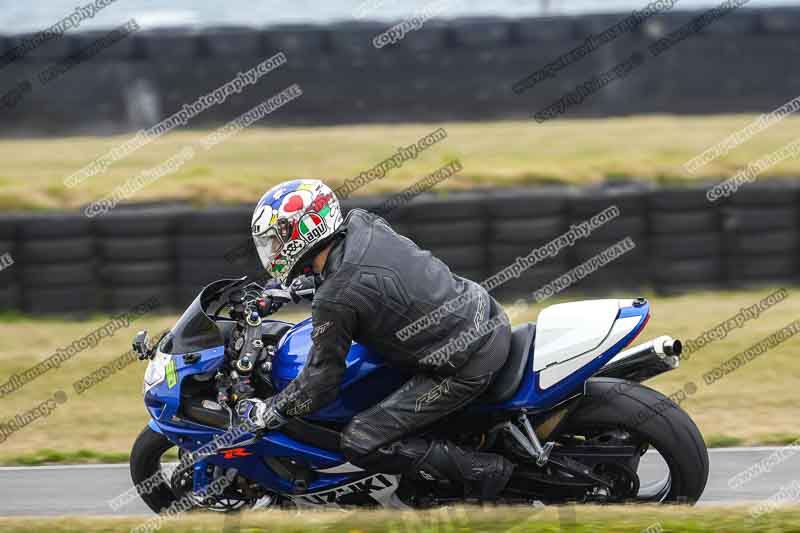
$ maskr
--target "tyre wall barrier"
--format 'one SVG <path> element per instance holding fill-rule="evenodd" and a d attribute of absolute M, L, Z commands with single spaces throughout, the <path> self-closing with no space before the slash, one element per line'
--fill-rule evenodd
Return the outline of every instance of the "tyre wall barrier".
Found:
<path fill-rule="evenodd" d="M 739 8 L 654 57 L 648 47 L 702 13 L 673 10 L 651 18 L 532 87 L 515 94 L 514 84 L 624 19 L 628 13 L 547 18 L 465 18 L 446 21 L 431 20 L 395 44 L 376 49 L 372 39 L 389 28 L 389 23 L 363 22 L 317 26 L 297 24 L 257 28 L 220 27 L 203 29 L 139 30 L 45 86 L 36 81 L 43 68 L 64 60 L 102 37 L 104 32 L 70 33 L 45 44 L 3 68 L 0 96 L 26 79 L 34 85 L 15 106 L 0 110 L 0 136 L 120 133 L 152 125 L 281 50 L 288 63 L 260 80 L 258 88 L 248 88 L 220 105 L 215 105 L 189 121 L 188 127 L 210 127 L 227 122 L 293 83 L 299 84 L 304 94 L 287 108 L 262 119 L 263 124 L 320 124 L 528 118 L 603 72 L 607 72 L 639 50 L 647 60 L 622 80 L 566 109 L 566 117 L 616 116 L 637 113 L 734 113 L 770 111 L 795 97 L 800 76 L 785 65 L 797 52 L 800 8 Z M 0 36 L 0 54 L 19 45 L 23 36 Z"/>
<path fill-rule="evenodd" d="M 593 230 L 589 236 L 578 241 L 565 252 L 571 265 L 583 264 L 610 247 L 627 238 L 632 240 L 635 247 L 610 263 L 576 283 L 575 287 L 583 290 L 636 289 L 648 283 L 649 268 L 648 264 L 649 240 L 647 208 L 648 191 L 644 185 L 634 184 L 604 191 L 593 189 L 582 190 L 574 196 L 569 203 L 569 225 L 581 223 L 611 206 L 616 206 L 619 210 L 619 215 L 611 221 Z"/>
<path fill-rule="evenodd" d="M 616 289 L 633 294 L 648 287 L 667 294 L 707 288 L 736 288 L 800 282 L 800 181 L 765 180 L 749 185 L 724 201 L 708 202 L 705 195 L 709 184 L 677 188 L 631 182 L 581 188 L 551 186 L 420 195 L 405 205 L 387 211 L 384 204 L 392 196 L 352 197 L 341 202 L 345 211 L 358 207 L 381 214 L 397 232 L 407 236 L 450 266 L 455 273 L 480 282 L 608 207 L 617 206 L 620 214 L 567 247 L 493 290 L 500 300 L 527 296 L 596 256 L 628 237 L 636 246 L 606 264 L 586 270 L 566 287 L 566 292 L 603 294 Z M 248 234 L 253 205 L 196 209 L 184 206 L 122 206 L 103 216 L 88 219 L 80 213 L 0 214 L 0 285 L 0 308 L 32 313 L 114 311 L 129 308 L 155 294 L 166 308 L 183 309 L 206 283 L 219 278 L 258 274 L 262 271 Z"/>

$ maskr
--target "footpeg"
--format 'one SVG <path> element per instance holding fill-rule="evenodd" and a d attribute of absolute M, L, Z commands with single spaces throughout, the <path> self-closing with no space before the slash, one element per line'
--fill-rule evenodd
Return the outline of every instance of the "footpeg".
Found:
<path fill-rule="evenodd" d="M 535 457 L 537 466 L 542 467 L 548 462 L 550 454 L 554 446 L 555 442 L 547 442 L 543 447 L 541 444 L 536 434 L 531 425 L 527 415 L 523 413 L 519 418 L 519 421 L 526 431 L 529 441 L 536 452 Z"/>
<path fill-rule="evenodd" d="M 555 443 L 553 442 L 548 442 L 543 445 L 542 450 L 539 456 L 536 460 L 537 466 L 542 467 L 548 462 L 550 454 L 554 447 Z"/>

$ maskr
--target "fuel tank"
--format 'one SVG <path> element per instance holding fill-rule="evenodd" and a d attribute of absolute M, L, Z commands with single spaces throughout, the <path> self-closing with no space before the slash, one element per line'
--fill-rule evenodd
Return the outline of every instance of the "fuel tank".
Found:
<path fill-rule="evenodd" d="M 346 371 L 337 399 L 329 405 L 307 417 L 312 420 L 322 420 L 338 422 L 346 422 L 355 415 L 380 401 L 411 377 L 410 372 L 403 371 L 385 366 L 382 357 L 361 344 L 354 342 L 346 358 Z M 294 326 L 280 341 L 273 360 L 272 379 L 278 390 L 283 390 L 302 370 L 306 363 L 312 344 L 311 338 L 312 326 L 311 319 L 309 318 Z"/>

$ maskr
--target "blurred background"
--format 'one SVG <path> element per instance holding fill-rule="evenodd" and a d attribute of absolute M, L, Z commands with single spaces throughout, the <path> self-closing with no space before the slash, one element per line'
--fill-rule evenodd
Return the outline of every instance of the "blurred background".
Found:
<path fill-rule="evenodd" d="M 504 302 L 526 297 L 531 306 L 518 320 L 534 320 L 542 306 L 573 298 L 645 294 L 654 304 L 650 332 L 691 339 L 783 286 L 791 297 L 655 382 L 667 394 L 785 325 L 800 311 L 795 295 L 800 255 L 800 169 L 792 143 L 800 134 L 794 99 L 800 95 L 800 1 L 661 1 L 644 17 L 645 2 L 629 0 L 432 1 L 366 0 L 359 2 L 216 2 L 108 0 L 79 4 L 57 0 L 4 6 L 0 13 L 0 339 L 0 384 L 151 296 L 161 306 L 105 341 L 1 400 L 4 417 L 26 409 L 59 389 L 70 392 L 69 404 L 0 445 L 0 463 L 124 461 L 131 442 L 147 418 L 139 399 L 142 367 L 130 365 L 78 398 L 71 384 L 129 350 L 129 339 L 143 326 L 154 332 L 170 326 L 203 285 L 220 277 L 259 273 L 249 242 L 249 222 L 256 200 L 275 183 L 294 178 L 319 178 L 340 189 L 411 145 L 422 146 L 415 156 L 341 195 L 345 209 L 360 207 L 380 211 L 395 228 L 444 260 L 456 273 L 480 281 L 608 206 L 618 206 L 621 216 L 494 292 Z M 684 404 L 712 445 L 790 442 L 797 437 L 795 388 L 800 378 L 793 339 L 711 388 L 702 388 Z M 531 294 L 628 237 L 636 247 L 572 283 L 545 302 Z M 278 53 L 286 62 L 201 109 L 183 124 L 163 123 Z M 266 102 L 271 110 L 211 145 L 208 136 Z M 710 188 L 750 169 L 748 182 L 726 197 L 709 200 Z M 688 162 L 727 139 L 726 148 L 699 167 Z M 433 174 L 454 161 L 462 168 L 450 177 Z M 447 134 L 429 146 L 420 141 L 440 129 Z M 287 320 L 301 319 L 308 310 L 287 309 Z M 293 86 L 297 97 L 282 101 L 275 96 Z M 541 79 L 534 74 L 550 64 L 551 71 Z"/>

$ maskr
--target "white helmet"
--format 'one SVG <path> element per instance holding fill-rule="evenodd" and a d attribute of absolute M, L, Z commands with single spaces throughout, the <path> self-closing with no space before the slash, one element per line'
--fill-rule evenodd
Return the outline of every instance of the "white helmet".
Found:
<path fill-rule="evenodd" d="M 332 190 L 320 180 L 294 180 L 279 184 L 266 192 L 257 205 L 252 220 L 252 233 L 256 248 L 264 268 L 275 278 L 285 284 L 298 274 L 294 269 L 313 257 L 330 238 L 342 224 L 343 218 L 339 202 Z"/>

